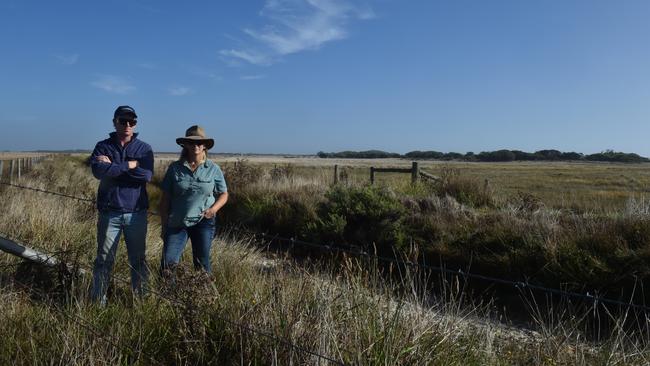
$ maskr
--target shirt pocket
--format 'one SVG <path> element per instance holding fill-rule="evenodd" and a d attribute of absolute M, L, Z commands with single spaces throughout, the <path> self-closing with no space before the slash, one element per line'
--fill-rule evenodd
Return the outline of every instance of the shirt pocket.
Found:
<path fill-rule="evenodd" d="M 175 173 L 173 179 L 173 190 L 174 194 L 181 196 L 192 194 L 193 190 L 194 190 L 191 183 L 191 180 L 186 175 Z"/>
<path fill-rule="evenodd" d="M 202 195 L 207 196 L 211 196 L 214 188 L 214 182 L 212 179 L 202 178 L 197 178 L 196 181 L 196 187 L 195 185 L 196 192 Z"/>

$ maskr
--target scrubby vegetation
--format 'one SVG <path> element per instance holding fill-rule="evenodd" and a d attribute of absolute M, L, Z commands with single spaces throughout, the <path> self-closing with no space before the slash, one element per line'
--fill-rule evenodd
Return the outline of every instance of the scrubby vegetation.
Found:
<path fill-rule="evenodd" d="M 286 237 L 293 237 L 318 243 L 359 247 L 366 251 L 392 256 L 403 255 L 416 246 L 420 262 L 433 263 L 444 262 L 449 266 L 517 281 L 528 281 L 553 287 L 632 298 L 638 302 L 650 302 L 646 286 L 650 279 L 650 218 L 646 204 L 630 199 L 624 211 L 601 214 L 547 208 L 540 199 L 529 193 L 519 193 L 513 197 L 497 198 L 489 184 L 474 178 L 464 176 L 457 170 L 447 167 L 442 170 L 441 182 L 434 184 L 422 182 L 419 187 L 401 191 L 388 186 L 354 185 L 325 185 L 288 178 L 284 183 L 271 186 L 263 180 L 249 181 L 239 188 L 231 205 L 227 207 L 224 218 L 233 223 L 241 223 L 259 230 Z M 228 177 L 241 182 L 234 172 L 226 168 Z"/>
<path fill-rule="evenodd" d="M 368 158 L 372 159 L 387 158 L 396 158 L 419 159 L 475 161 L 482 162 L 536 161 L 593 161 L 616 162 L 633 163 L 648 162 L 650 160 L 635 153 L 630 153 L 616 152 L 612 150 L 606 150 L 600 153 L 591 154 L 585 155 L 581 153 L 573 152 L 563 152 L 551 149 L 537 151 L 533 153 L 516 150 L 511 150 L 503 149 L 494 151 L 486 151 L 476 154 L 472 152 L 468 152 L 464 154 L 453 152 L 444 153 L 437 151 L 412 151 L 402 155 L 397 153 L 393 153 L 377 150 L 361 151 L 357 152 L 353 151 L 333 152 L 332 153 L 318 152 L 317 156 L 321 158 Z"/>
<path fill-rule="evenodd" d="M 0 294 L 2 333 L 0 340 L 0 364 L 327 364 L 316 356 L 291 347 L 287 342 L 347 364 L 429 365 L 504 364 L 647 364 L 650 359 L 646 319 L 613 312 L 598 305 L 547 307 L 523 292 L 532 330 L 524 331 L 494 322 L 495 304 L 472 299 L 457 277 L 431 281 L 440 274 L 423 272 L 416 268 L 386 268 L 377 263 L 337 256 L 297 262 L 261 252 L 249 238 L 223 232 L 213 253 L 214 277 L 183 268 L 174 284 L 162 282 L 154 274 L 149 296 L 133 299 L 129 290 L 125 250 L 120 248 L 110 306 L 103 308 L 86 303 L 88 279 L 74 269 L 89 267 L 95 251 L 95 211 L 89 203 L 2 186 L 0 190 L 0 232 L 39 247 L 67 261 L 72 267 L 44 270 L 20 264 L 11 256 L 0 255 Z M 222 218 L 270 232 L 333 244 L 343 242 L 385 255 L 419 255 L 421 259 L 444 258 L 449 264 L 465 268 L 471 258 L 471 270 L 515 278 L 526 276 L 544 283 L 577 287 L 603 279 L 603 286 L 627 286 L 631 276 L 647 277 L 650 209 L 642 199 L 630 201 L 623 210 L 608 214 L 578 213 L 550 208 L 533 194 L 523 193 L 507 198 L 497 195 L 489 184 L 449 168 L 440 184 L 398 184 L 371 186 L 351 182 L 334 185 L 313 171 L 304 176 L 295 166 L 262 167 L 243 161 L 223 165 L 233 197 Z M 80 158 L 66 158 L 42 163 L 21 183 L 35 187 L 91 198 L 97 185 Z M 157 218 L 151 216 L 147 251 L 154 273 L 161 248 Z M 586 314 L 597 315 L 610 326 L 594 338 L 595 330 L 601 331 Z"/>

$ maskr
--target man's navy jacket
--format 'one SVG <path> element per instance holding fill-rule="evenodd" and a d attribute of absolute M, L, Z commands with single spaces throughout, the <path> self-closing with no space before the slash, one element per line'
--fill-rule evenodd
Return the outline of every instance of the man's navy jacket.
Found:
<path fill-rule="evenodd" d="M 148 198 L 145 184 L 151 180 L 153 173 L 154 160 L 151 146 L 137 138 L 137 133 L 133 134 L 131 141 L 124 146 L 120 145 L 114 131 L 108 139 L 98 142 L 92 153 L 90 163 L 93 174 L 100 181 L 97 198 L 97 207 L 100 211 L 108 209 L 123 212 L 136 212 L 148 208 Z M 104 154 L 111 160 L 111 164 L 97 161 L 96 157 Z M 138 167 L 133 169 L 128 168 L 128 161 L 138 161 Z"/>

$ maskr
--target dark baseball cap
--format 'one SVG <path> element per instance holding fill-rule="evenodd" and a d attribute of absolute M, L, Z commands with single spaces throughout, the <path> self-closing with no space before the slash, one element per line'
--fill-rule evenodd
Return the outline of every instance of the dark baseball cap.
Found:
<path fill-rule="evenodd" d="M 124 106 L 118 106 L 114 113 L 114 118 L 116 118 L 127 115 L 131 115 L 135 118 L 137 118 L 137 114 L 133 108 L 127 105 L 122 105 Z"/>

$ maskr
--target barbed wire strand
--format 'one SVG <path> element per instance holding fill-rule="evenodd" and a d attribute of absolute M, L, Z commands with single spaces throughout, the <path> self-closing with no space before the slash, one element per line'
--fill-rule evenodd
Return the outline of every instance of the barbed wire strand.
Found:
<path fill-rule="evenodd" d="M 289 347 L 303 353 L 308 354 L 335 365 L 346 366 L 345 363 L 315 352 L 279 337 L 271 333 L 262 331 L 253 327 L 248 326 L 235 321 L 227 317 L 215 315 L 217 319 L 248 332 L 267 338 Z M 182 306 L 187 306 L 183 302 L 166 296 L 161 293 L 150 288 L 146 291 L 168 302 Z M 113 274 L 112 277 L 120 282 L 127 284 L 130 284 L 130 280 L 121 277 L 117 275 Z M 30 248 L 36 249 L 42 253 L 42 251 L 36 247 L 30 244 Z M 92 271 L 89 267 L 79 267 L 87 271 Z M 13 238 L 6 238 L 18 243 L 19 241 Z M 46 256 L 52 258 L 53 256 L 46 254 Z M 162 363 L 156 361 L 157 365 Z M 135 353 L 134 349 L 129 349 Z M 59 310 L 55 306 L 55 310 Z"/>
<path fill-rule="evenodd" d="M 650 307 L 643 305 L 602 297 L 588 293 L 585 294 L 557 289 L 529 283 L 526 281 L 515 281 L 472 273 L 460 269 L 454 270 L 442 267 L 427 264 L 410 262 L 388 257 L 380 256 L 358 249 L 350 249 L 346 246 L 338 245 L 330 245 L 314 243 L 292 238 L 287 238 L 274 235 L 247 230 L 232 226 L 231 230 L 245 233 L 254 236 L 272 237 L 272 240 L 290 242 L 294 247 L 296 244 L 301 246 L 322 249 L 350 254 L 365 257 L 387 263 L 391 263 L 442 272 L 447 274 L 480 280 L 514 287 L 521 290 L 526 288 L 537 291 L 599 303 L 615 305 L 640 310 L 646 312 L 650 312 Z M 0 185 L 6 185 L 16 188 L 29 190 L 54 195 L 86 202 L 96 203 L 96 200 L 85 198 L 24 186 L 8 183 L 0 182 Z M 148 214 L 152 216 L 160 216 L 159 213 L 153 210 L 148 210 Z"/>
<path fill-rule="evenodd" d="M 124 342 L 122 342 L 109 335 L 104 334 L 99 330 L 89 321 L 77 314 L 69 314 L 52 302 L 48 302 L 51 309 L 83 328 L 89 331 L 99 338 L 104 340 L 111 346 L 117 350 L 128 354 L 137 355 L 135 360 L 134 360 L 129 364 L 135 364 L 140 359 L 139 352 L 127 345 L 119 344 Z M 13 282 L 29 292 L 34 291 L 38 293 L 42 298 L 46 299 L 48 294 L 32 286 L 28 286 L 18 282 Z M 160 365 L 164 365 L 164 364 L 148 353 L 141 349 L 141 353 L 145 355 L 153 364 Z M 31 298 L 30 301 L 35 302 Z"/>

